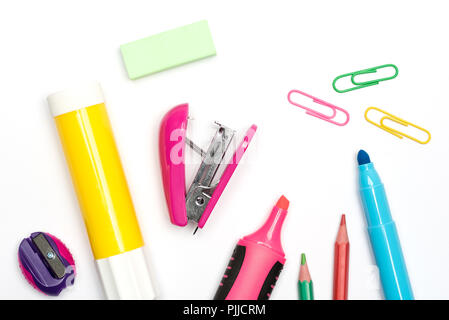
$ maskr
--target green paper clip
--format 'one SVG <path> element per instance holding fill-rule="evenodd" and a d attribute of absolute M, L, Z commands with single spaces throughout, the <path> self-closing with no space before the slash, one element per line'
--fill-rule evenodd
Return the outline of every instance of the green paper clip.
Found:
<path fill-rule="evenodd" d="M 379 84 L 380 82 L 390 80 L 396 78 L 398 74 L 398 69 L 395 65 L 391 64 L 387 64 L 379 66 L 370 68 L 353 72 L 347 73 L 339 76 L 334 79 L 332 85 L 335 91 L 339 93 L 344 93 L 350 91 L 359 89 Z M 375 73 L 381 68 L 394 68 L 395 72 L 394 75 L 388 77 L 360 82 L 356 81 L 356 76 L 367 74 Z M 336 87 L 336 83 L 339 79 L 351 76 L 351 81 L 355 86 L 350 88 L 341 90 Z"/>

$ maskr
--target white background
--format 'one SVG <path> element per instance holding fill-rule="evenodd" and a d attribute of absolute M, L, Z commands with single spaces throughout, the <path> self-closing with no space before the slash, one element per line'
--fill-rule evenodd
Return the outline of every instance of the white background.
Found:
<path fill-rule="evenodd" d="M 398 227 L 415 296 L 419 299 L 447 299 L 448 276 L 449 174 L 447 167 L 449 156 L 449 110 L 447 95 L 449 84 L 448 1 L 275 1 L 147 1 L 63 1 L 4 1 L 0 5 L 1 52 L 0 57 L 0 195 L 0 298 L 46 299 L 23 279 L 17 264 L 17 249 L 21 239 L 36 231 L 51 232 L 68 245 L 77 263 L 78 274 L 75 286 L 56 299 L 104 299 L 86 233 L 54 123 L 46 103 L 47 95 L 85 81 L 98 80 L 104 89 L 109 114 L 151 261 L 160 299 L 209 299 L 213 297 L 237 240 L 261 226 L 280 194 L 285 194 L 292 202 L 283 230 L 283 242 L 287 261 L 271 299 L 297 299 L 296 285 L 301 251 L 307 254 L 317 299 L 330 299 L 332 294 L 333 247 L 341 213 L 346 213 L 351 247 L 349 299 L 378 299 L 382 297 L 358 196 L 356 154 L 361 147 L 368 151 L 386 186 L 392 212 Z M 242 134 L 253 122 L 259 126 L 258 132 L 204 229 L 192 237 L 193 225 L 183 229 L 170 224 L 162 188 L 158 155 L 158 129 L 161 118 L 171 107 L 184 102 L 189 102 L 192 121 L 189 128 L 194 139 L 205 149 L 213 131 L 212 122 L 218 120 Z M 121 44 L 203 19 L 208 19 L 218 56 L 133 81 L 128 79 L 118 50 Z M 368 106 L 377 106 L 427 129 L 433 134 L 427 146 L 395 137 L 367 123 L 362 115 Z M 399 67 L 399 77 L 376 86 L 342 94 L 333 91 L 331 84 L 335 75 L 392 62 Z M 310 116 L 287 102 L 286 96 L 290 89 L 300 89 L 350 111 L 351 119 L 347 126 L 339 127 Z"/>

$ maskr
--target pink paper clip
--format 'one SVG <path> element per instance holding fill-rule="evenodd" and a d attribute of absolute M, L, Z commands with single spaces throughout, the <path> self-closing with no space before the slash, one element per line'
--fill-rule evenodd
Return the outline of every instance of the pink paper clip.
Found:
<path fill-rule="evenodd" d="M 329 122 L 339 126 L 343 126 L 347 124 L 350 118 L 349 113 L 345 110 L 339 107 L 327 102 L 310 95 L 301 91 L 297 90 L 291 90 L 288 94 L 288 101 L 292 104 L 296 106 L 306 110 L 306 114 L 310 115 Z M 291 100 L 292 93 L 298 93 L 312 99 L 315 103 L 323 105 L 332 109 L 332 115 L 329 116 L 312 109 L 299 104 Z M 345 113 L 346 117 L 346 122 L 339 122 L 333 121 L 337 114 L 337 110 L 339 110 L 344 113 Z"/>

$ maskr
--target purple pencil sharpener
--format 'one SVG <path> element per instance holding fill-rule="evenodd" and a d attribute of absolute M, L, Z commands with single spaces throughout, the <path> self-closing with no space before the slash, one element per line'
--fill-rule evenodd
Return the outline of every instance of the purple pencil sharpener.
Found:
<path fill-rule="evenodd" d="M 23 239 L 20 244 L 18 254 L 19 264 L 25 277 L 35 289 L 48 295 L 57 296 L 64 289 L 68 286 L 73 285 L 76 273 L 74 260 L 68 248 L 57 238 L 47 233 L 39 232 L 35 232 L 28 238 Z"/>

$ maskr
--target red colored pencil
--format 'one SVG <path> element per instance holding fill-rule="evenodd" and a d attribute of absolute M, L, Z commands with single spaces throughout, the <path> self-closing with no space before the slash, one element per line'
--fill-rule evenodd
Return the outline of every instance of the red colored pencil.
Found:
<path fill-rule="evenodd" d="M 348 296 L 348 287 L 349 255 L 350 247 L 348 235 L 346 225 L 345 216 L 343 213 L 341 220 L 339 229 L 335 243 L 334 256 L 334 272 L 333 295 L 333 300 L 347 300 Z"/>

